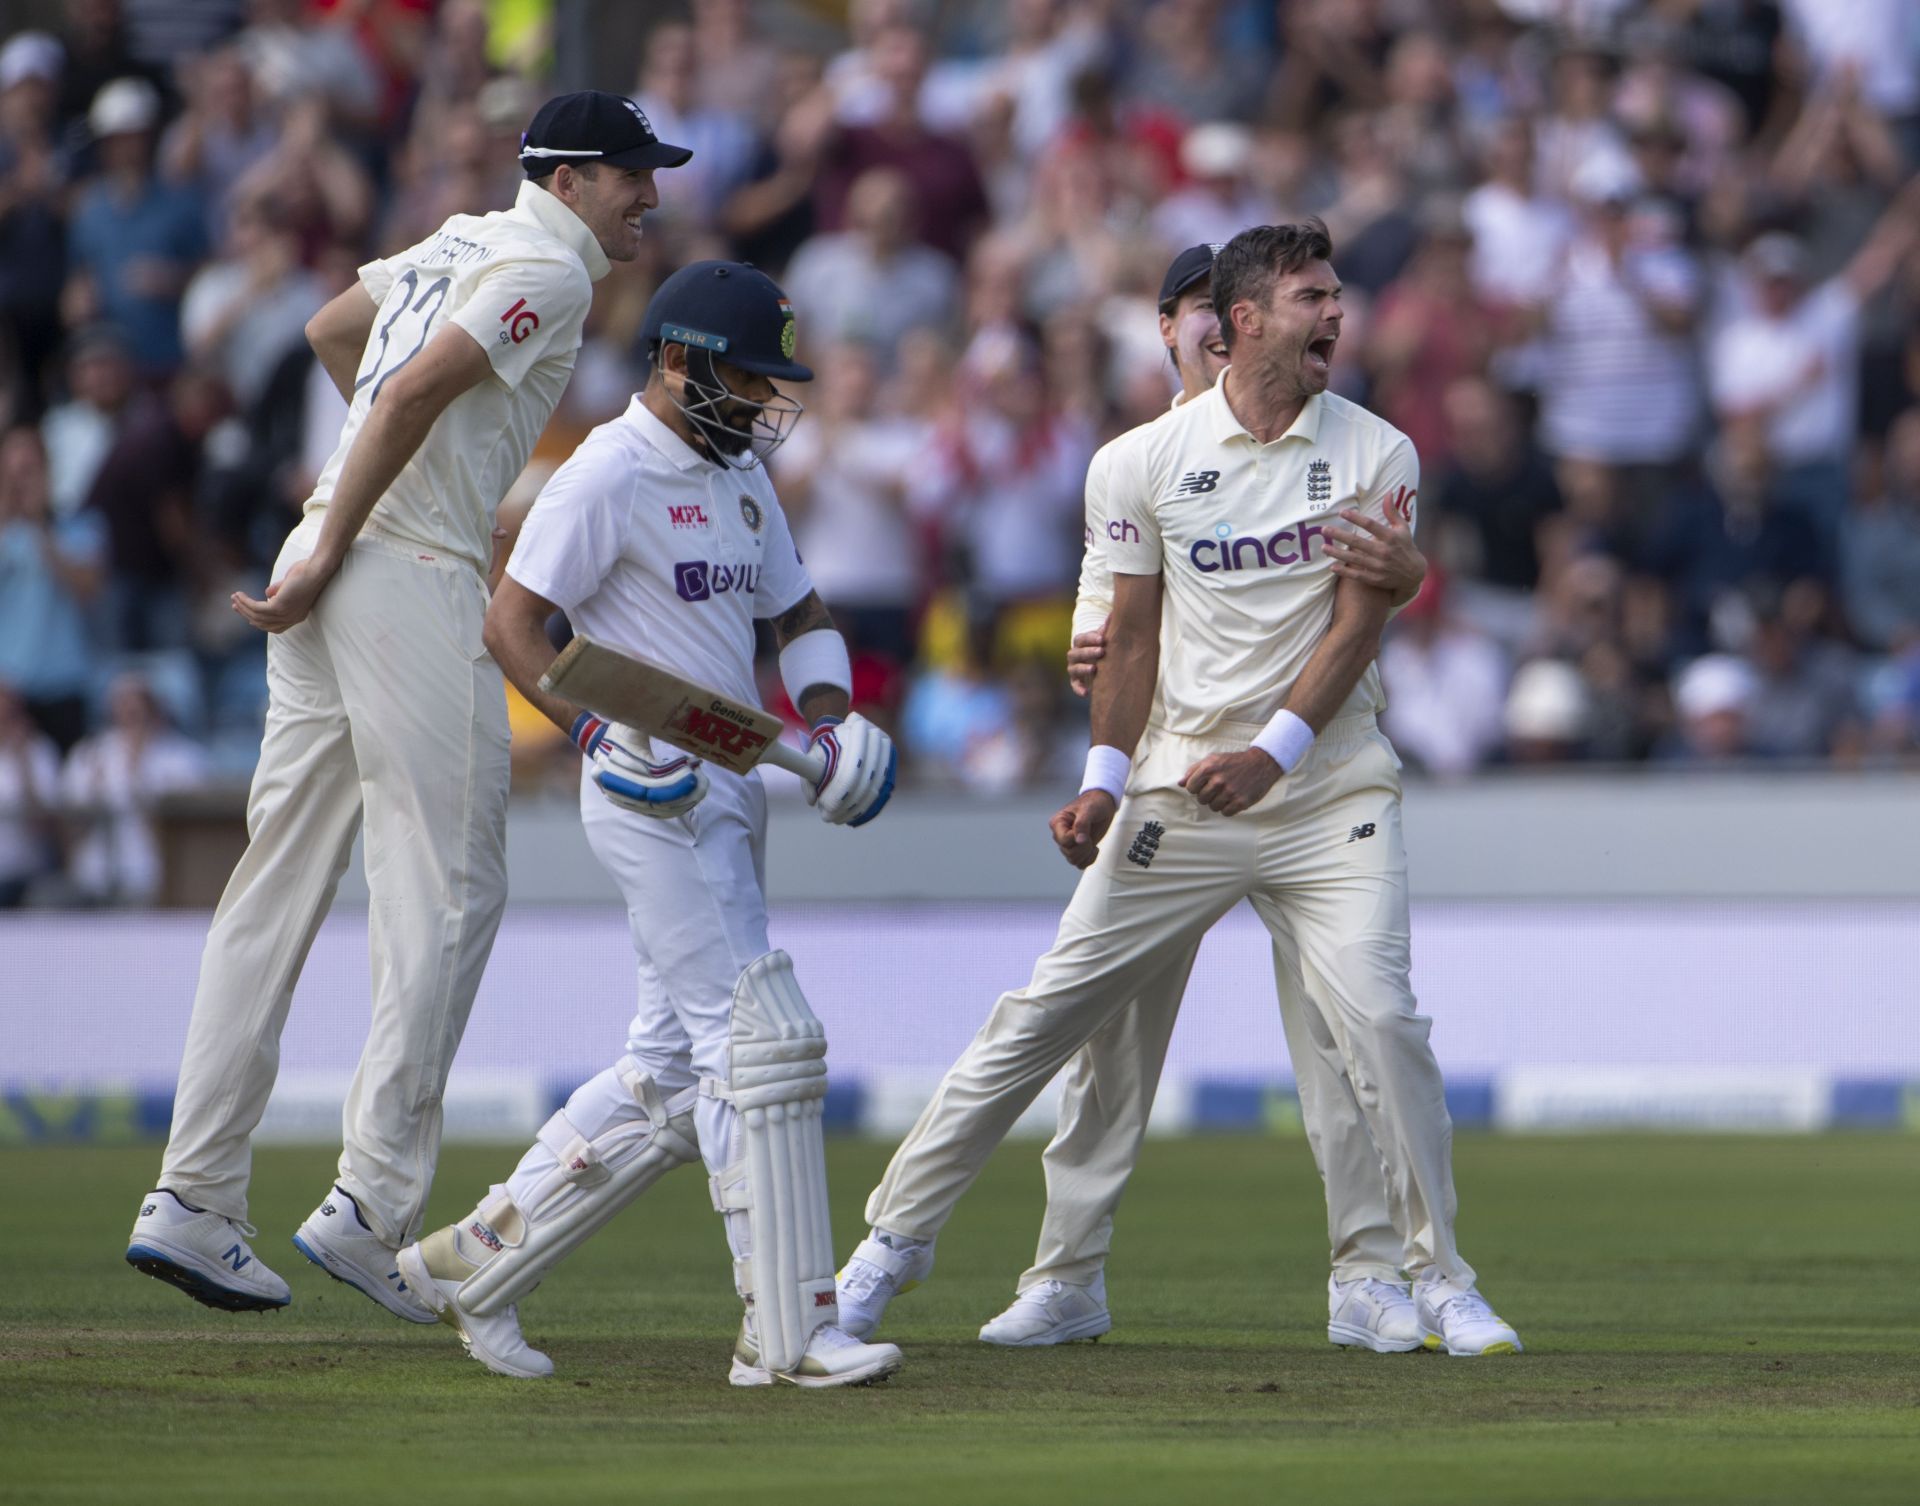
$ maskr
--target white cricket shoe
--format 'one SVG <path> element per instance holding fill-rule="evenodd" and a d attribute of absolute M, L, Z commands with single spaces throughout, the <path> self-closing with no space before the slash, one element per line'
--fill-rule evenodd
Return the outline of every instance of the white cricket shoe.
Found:
<path fill-rule="evenodd" d="M 352 1196 L 336 1185 L 292 1237 L 292 1243 L 306 1258 L 335 1279 L 356 1289 L 396 1316 L 413 1323 L 430 1324 L 437 1321 L 435 1312 L 414 1293 L 397 1269 L 397 1251 L 383 1243 L 366 1224 Z"/>
<path fill-rule="evenodd" d="M 882 1242 L 875 1233 L 862 1240 L 835 1278 L 841 1330 L 860 1340 L 874 1334 L 892 1298 L 913 1289 L 930 1275 L 935 1258 L 932 1241 L 905 1241 L 897 1248 Z"/>
<path fill-rule="evenodd" d="M 729 1381 L 735 1387 L 765 1386 L 782 1383 L 808 1389 L 868 1385 L 884 1380 L 899 1369 L 903 1360 L 899 1348 L 891 1343 L 869 1344 L 858 1340 L 841 1328 L 826 1324 L 814 1331 L 795 1370 L 777 1373 L 761 1366 L 756 1338 L 750 1319 L 743 1318 L 730 1370 Z"/>
<path fill-rule="evenodd" d="M 1407 1286 L 1376 1278 L 1364 1278 L 1345 1282 L 1329 1277 L 1329 1342 L 1342 1347 L 1360 1347 L 1379 1353 L 1406 1353 L 1422 1348 L 1424 1334 L 1416 1305 Z"/>
<path fill-rule="evenodd" d="M 1102 1272 L 1090 1286 L 1074 1285 L 1051 1279 L 1043 1280 L 1019 1293 L 1010 1308 L 982 1327 L 978 1335 L 981 1342 L 1008 1347 L 1038 1347 L 1084 1340 L 1097 1340 L 1112 1328 Z"/>
<path fill-rule="evenodd" d="M 292 1298 L 288 1285 L 256 1256 L 247 1241 L 257 1233 L 253 1226 L 189 1205 L 168 1189 L 157 1189 L 144 1197 L 124 1259 L 137 1270 L 175 1286 L 206 1306 L 224 1311 L 271 1311 L 287 1306 Z"/>
<path fill-rule="evenodd" d="M 445 1227 L 400 1251 L 396 1260 L 400 1275 L 437 1315 L 439 1320 L 456 1330 L 467 1353 L 496 1374 L 517 1378 L 545 1378 L 555 1370 L 549 1356 L 528 1346 L 520 1331 L 515 1304 L 496 1314 L 482 1317 L 471 1312 L 458 1300 L 462 1284 L 478 1269 L 479 1263 L 468 1258 L 459 1247 L 459 1225 Z"/>
<path fill-rule="evenodd" d="M 1524 1351 L 1516 1331 L 1493 1312 L 1476 1288 L 1462 1287 L 1430 1273 L 1415 1283 L 1413 1290 L 1425 1346 L 1430 1350 L 1443 1350 L 1451 1356 L 1476 1356 L 1519 1353 Z"/>

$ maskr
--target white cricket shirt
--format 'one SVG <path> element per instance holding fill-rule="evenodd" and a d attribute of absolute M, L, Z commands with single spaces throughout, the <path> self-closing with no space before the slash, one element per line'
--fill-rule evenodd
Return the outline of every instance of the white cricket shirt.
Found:
<path fill-rule="evenodd" d="M 1142 425 L 1108 442 L 1095 453 L 1088 467 L 1084 493 L 1085 544 L 1071 629 L 1075 635 L 1101 628 L 1112 610 L 1112 566 L 1105 553 L 1107 513 L 1107 474 L 1113 453 L 1146 425 Z M 1177 410 L 1185 400 L 1184 391 L 1174 396 L 1168 411 Z M 1148 421 L 1148 425 L 1163 421 L 1167 414 Z"/>
<path fill-rule="evenodd" d="M 576 631 L 742 702 L 761 705 L 753 673 L 754 619 L 774 617 L 794 606 L 813 589 L 763 465 L 739 471 L 705 460 L 635 398 L 621 415 L 595 429 L 545 485 L 523 524 L 506 572 L 518 583 L 565 610 Z"/>
<path fill-rule="evenodd" d="M 379 306 L 340 438 L 303 510 L 309 518 L 325 513 L 347 455 L 384 383 L 450 322 L 466 330 L 491 357 L 494 377 L 464 392 L 449 405 L 369 517 L 366 528 L 465 562 L 485 575 L 492 562 L 491 532 L 497 505 L 520 472 L 566 387 L 577 353 L 594 283 L 610 266 L 586 224 L 550 193 L 528 182 L 510 211 L 450 217 L 437 233 L 398 255 L 362 266 L 359 277 Z"/>
<path fill-rule="evenodd" d="M 1336 582 L 1323 544 L 1346 505 L 1385 522 L 1388 501 L 1401 500 L 1412 516 L 1419 466 L 1411 440 L 1376 415 L 1331 393 L 1310 397 L 1288 432 L 1263 445 L 1244 428 L 1226 402 L 1227 375 L 1213 389 L 1121 439 L 1107 469 L 1106 559 L 1114 573 L 1164 576 L 1157 724 L 1184 736 L 1209 736 L 1222 722 L 1263 723 L 1278 710 L 1331 623 Z M 1370 665 L 1337 716 L 1376 712 L 1385 705 L 1377 665 Z"/>

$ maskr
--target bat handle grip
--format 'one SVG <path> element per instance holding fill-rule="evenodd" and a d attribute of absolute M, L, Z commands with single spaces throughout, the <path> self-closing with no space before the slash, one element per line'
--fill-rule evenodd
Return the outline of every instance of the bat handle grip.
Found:
<path fill-rule="evenodd" d="M 809 751 L 796 748 L 776 738 L 768 747 L 764 760 L 789 771 L 807 781 L 810 787 L 818 783 L 824 774 L 826 766 L 824 755 L 816 751 Z"/>

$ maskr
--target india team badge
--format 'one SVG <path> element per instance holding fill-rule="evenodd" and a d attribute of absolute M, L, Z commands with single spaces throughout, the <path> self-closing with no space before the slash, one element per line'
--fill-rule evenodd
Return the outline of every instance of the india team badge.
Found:
<path fill-rule="evenodd" d="M 738 496 L 743 520 L 751 532 L 758 536 L 763 526 L 764 516 L 762 508 L 752 496 L 744 493 Z"/>
<path fill-rule="evenodd" d="M 780 342 L 783 357 L 790 360 L 793 358 L 797 343 L 795 318 L 790 301 L 783 297 L 778 300 L 778 308 L 783 320 Z"/>

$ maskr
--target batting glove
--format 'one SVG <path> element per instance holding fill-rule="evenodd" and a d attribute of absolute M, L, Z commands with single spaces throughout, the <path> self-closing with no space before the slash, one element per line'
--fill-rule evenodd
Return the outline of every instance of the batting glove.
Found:
<path fill-rule="evenodd" d="M 572 727 L 571 736 L 593 767 L 592 779 L 607 799 L 625 809 L 654 818 L 669 819 L 686 813 L 705 797 L 710 782 L 698 759 L 682 756 L 658 765 L 638 755 L 623 741 L 616 741 L 611 734 L 617 729 L 589 712 L 582 712 Z M 620 729 L 623 739 L 631 729 Z"/>
<path fill-rule="evenodd" d="M 827 823 L 859 826 L 874 818 L 885 807 L 894 789 L 898 758 L 891 737 L 857 712 L 846 719 L 830 718 L 818 725 L 811 734 L 809 748 L 825 755 L 825 772 L 808 797 Z"/>

